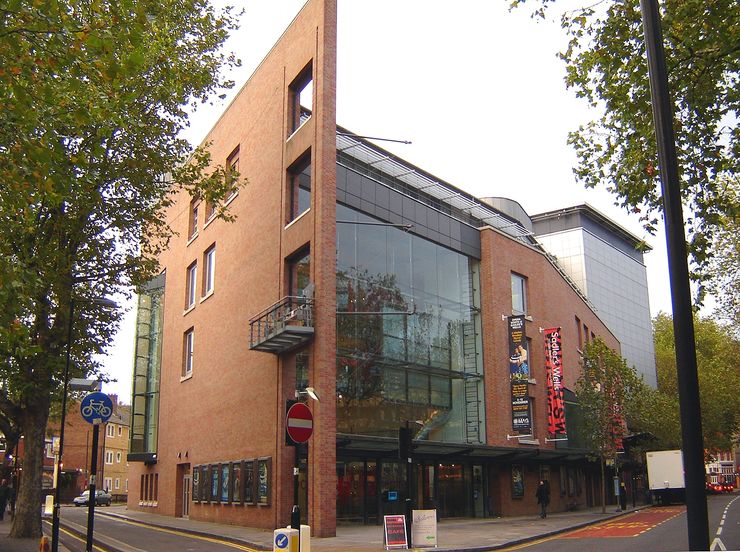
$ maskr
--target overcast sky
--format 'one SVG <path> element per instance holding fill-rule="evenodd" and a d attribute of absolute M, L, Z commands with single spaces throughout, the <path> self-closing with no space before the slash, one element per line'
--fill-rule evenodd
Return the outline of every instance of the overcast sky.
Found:
<path fill-rule="evenodd" d="M 337 123 L 360 135 L 412 141 L 408 146 L 379 141 L 380 146 L 459 188 L 479 197 L 502 196 L 517 200 L 530 215 L 587 202 L 654 247 L 646 256 L 651 312 L 671 312 L 665 241 L 664 235 L 646 236 L 635 216 L 613 205 L 613 197 L 603 190 L 586 190 L 575 182 L 572 171 L 576 158 L 566 143 L 567 133 L 597 115 L 564 87 L 564 64 L 556 57 L 567 41 L 557 21 L 545 22 L 531 19 L 525 10 L 507 11 L 508 0 L 338 0 Z M 197 145 L 303 5 L 303 0 L 238 0 L 230 3 L 245 10 L 240 29 L 226 45 L 241 58 L 243 66 L 233 73 L 236 86 L 225 100 L 203 108 L 194 115 L 186 137 Z M 130 402 L 135 313 L 132 306 L 106 361 L 107 372 L 119 382 L 105 385 L 105 392 L 118 393 L 123 402 Z"/>

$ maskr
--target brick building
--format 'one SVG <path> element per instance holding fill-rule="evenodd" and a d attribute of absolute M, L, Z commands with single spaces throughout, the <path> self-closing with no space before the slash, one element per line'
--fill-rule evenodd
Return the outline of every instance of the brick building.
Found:
<path fill-rule="evenodd" d="M 618 350 L 619 344 L 572 281 L 533 238 L 527 214 L 510 199 L 505 210 L 474 197 L 337 126 L 335 118 L 336 0 L 309 0 L 207 136 L 213 157 L 238 169 L 249 182 L 228 200 L 235 223 L 213 219 L 210 207 L 181 194 L 166 214 L 168 223 L 179 235 L 160 258 L 162 273 L 140 294 L 132 396 L 129 508 L 217 522 L 272 528 L 288 524 L 294 499 L 293 465 L 299 465 L 298 503 L 315 536 L 333 536 L 338 520 L 379 524 L 384 514 L 402 512 L 407 493 L 417 507 L 436 507 L 442 517 L 514 515 L 536 512 L 534 493 L 538 478 L 550 480 L 553 510 L 591 503 L 598 494 L 596 474 L 577 442 L 577 415 L 572 396 L 582 344 L 597 335 Z M 315 430 L 306 448 L 285 445 L 286 405 L 310 386 L 321 400 L 309 402 Z M 399 427 L 409 427 L 413 437 L 412 467 L 399 459 Z M 564 397 L 552 385 L 554 370 L 546 370 L 546 344 L 553 358 L 561 354 Z M 566 433 L 556 425 L 565 409 Z"/>

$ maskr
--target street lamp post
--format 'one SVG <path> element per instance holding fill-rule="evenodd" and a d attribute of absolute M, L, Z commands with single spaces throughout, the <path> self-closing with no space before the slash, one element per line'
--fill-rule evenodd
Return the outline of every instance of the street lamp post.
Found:
<path fill-rule="evenodd" d="M 59 450 L 56 460 L 56 469 L 57 479 L 55 483 L 54 502 L 52 514 L 52 552 L 58 552 L 59 542 L 59 521 L 61 487 L 60 480 L 63 463 L 63 453 L 68 391 L 70 387 L 70 380 L 69 375 L 71 360 L 71 348 L 75 307 L 75 299 L 70 299 L 68 315 L 68 322 L 65 366 L 63 378 L 63 384 L 62 407 L 60 423 Z M 76 390 L 93 390 L 99 386 L 99 382 L 90 380 L 77 380 L 76 384 L 72 386 Z M 106 298 L 94 298 L 86 301 L 99 305 L 111 308 L 118 307 L 115 302 Z"/>

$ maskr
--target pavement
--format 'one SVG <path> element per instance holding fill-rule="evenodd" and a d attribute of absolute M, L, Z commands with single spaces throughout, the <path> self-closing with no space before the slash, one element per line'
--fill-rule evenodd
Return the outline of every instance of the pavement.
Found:
<path fill-rule="evenodd" d="M 642 508 L 642 506 L 619 513 L 613 505 L 607 507 L 606 513 L 601 513 L 601 507 L 549 514 L 544 520 L 537 515 L 496 518 L 467 518 L 445 519 L 438 522 L 437 531 L 438 546 L 434 552 L 482 552 L 520 544 L 611 519 Z M 273 547 L 273 531 L 232 525 L 226 525 L 128 510 L 125 505 L 111 507 L 97 513 L 102 516 L 116 517 L 193 534 L 221 538 L 256 549 L 271 551 Z M 336 537 L 311 539 L 311 552 L 379 552 L 385 550 L 382 525 L 338 525 Z M 13 520 L 7 514 L 0 524 L 0 552 L 38 552 L 40 539 L 12 539 L 7 537 Z M 50 525 L 44 522 L 44 531 L 48 534 Z M 64 509 L 62 509 L 61 522 L 64 526 Z M 60 552 L 67 552 L 64 547 L 60 545 Z"/>

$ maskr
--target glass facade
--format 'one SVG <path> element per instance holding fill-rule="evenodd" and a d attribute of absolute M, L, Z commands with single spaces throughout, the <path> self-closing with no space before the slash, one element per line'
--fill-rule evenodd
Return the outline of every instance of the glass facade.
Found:
<path fill-rule="evenodd" d="M 130 454 L 134 456 L 156 454 L 157 447 L 159 393 L 159 385 L 161 366 L 162 327 L 165 275 L 162 274 L 151 282 L 139 295 L 137 318 L 135 355 L 132 388 L 132 396 L 130 444 Z"/>
<path fill-rule="evenodd" d="M 478 364 L 478 317 L 473 290 L 477 288 L 478 261 L 339 204 L 337 212 L 337 265 L 337 432 L 396 438 L 399 426 L 407 420 L 422 422 L 413 438 L 464 443 L 470 439 L 465 425 L 473 416 L 477 425 L 483 415 L 478 405 L 466 405 L 465 386 L 483 371 Z M 475 378 L 474 386 L 482 385 L 480 378 Z"/>

